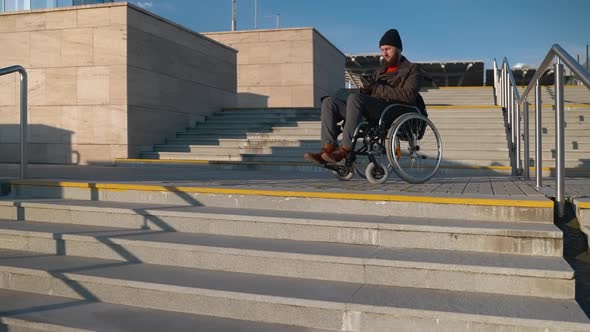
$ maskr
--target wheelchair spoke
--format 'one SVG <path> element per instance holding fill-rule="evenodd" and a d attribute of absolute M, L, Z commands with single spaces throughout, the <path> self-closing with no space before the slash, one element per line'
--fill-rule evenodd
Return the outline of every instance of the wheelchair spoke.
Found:
<path fill-rule="evenodd" d="M 388 158 L 392 162 L 394 171 L 404 180 L 411 183 L 422 183 L 432 177 L 439 167 L 442 156 L 442 144 L 438 132 L 430 120 L 418 114 L 407 114 L 395 122 L 388 134 L 391 143 L 387 146 L 388 152 Z"/>

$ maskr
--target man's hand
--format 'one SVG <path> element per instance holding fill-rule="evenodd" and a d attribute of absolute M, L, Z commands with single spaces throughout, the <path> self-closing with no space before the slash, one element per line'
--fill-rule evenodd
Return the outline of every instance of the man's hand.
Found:
<path fill-rule="evenodd" d="M 371 87 L 375 82 L 372 76 L 368 75 L 361 75 L 360 79 L 361 81 L 362 88 L 366 89 Z"/>
<path fill-rule="evenodd" d="M 370 94 L 375 83 L 374 79 L 373 81 L 373 76 L 367 75 L 361 75 L 360 79 L 361 81 L 361 85 L 360 92 L 366 94 Z"/>

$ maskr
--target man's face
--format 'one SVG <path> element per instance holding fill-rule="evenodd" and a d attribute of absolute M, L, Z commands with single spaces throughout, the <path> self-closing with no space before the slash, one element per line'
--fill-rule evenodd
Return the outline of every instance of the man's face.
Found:
<path fill-rule="evenodd" d="M 388 45 L 384 45 L 380 47 L 381 53 L 384 60 L 387 64 L 395 64 L 397 61 L 398 55 L 400 52 L 399 53 L 399 49 L 394 46 Z"/>

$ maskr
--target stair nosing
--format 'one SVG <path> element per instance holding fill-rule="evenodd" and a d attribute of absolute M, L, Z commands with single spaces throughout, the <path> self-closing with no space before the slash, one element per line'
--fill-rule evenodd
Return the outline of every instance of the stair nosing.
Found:
<path fill-rule="evenodd" d="M 385 286 L 377 286 L 360 283 L 355 283 L 324 281 L 316 281 L 329 285 L 346 287 L 350 293 L 345 300 L 296 297 L 284 294 L 270 294 L 269 289 L 261 290 L 216 289 L 202 285 L 183 285 L 140 280 L 136 278 L 123 278 L 119 276 L 100 276 L 75 272 L 48 272 L 47 269 L 13 267 L 0 265 L 0 271 L 39 276 L 53 279 L 97 283 L 110 286 L 120 286 L 141 289 L 231 299 L 287 305 L 338 310 L 353 310 L 370 313 L 381 313 L 415 315 L 419 317 L 435 317 L 450 316 L 457 319 L 473 321 L 492 321 L 513 324 L 532 324 L 544 326 L 555 324 L 588 329 L 590 327 L 590 323 L 575 321 L 545 320 L 537 318 L 517 317 L 498 314 L 483 314 L 475 312 L 462 312 L 443 310 L 439 308 L 410 308 L 397 305 L 355 303 L 353 299 L 357 294 L 369 288 L 411 290 L 420 291 L 424 293 L 451 293 L 465 297 L 473 296 L 507 300 L 517 298 L 531 301 L 540 300 L 562 304 L 576 304 L 575 300 L 553 299 L 547 299 L 530 296 L 522 296 L 422 289 L 407 287 Z M 298 283 L 308 282 L 303 279 L 287 277 L 266 276 L 253 274 L 215 271 L 216 273 L 224 275 L 233 275 L 239 277 L 255 277 L 261 279 L 277 279 L 291 283 L 298 279 Z M 96 261 L 113 262 L 109 260 L 94 260 Z"/>
<path fill-rule="evenodd" d="M 525 229 L 502 229 L 479 227 L 453 226 L 413 225 L 406 221 L 413 218 L 396 216 L 382 217 L 373 216 L 372 218 L 378 218 L 384 220 L 380 222 L 366 222 L 339 220 L 320 218 L 316 219 L 308 218 L 292 218 L 281 216 L 265 216 L 255 215 L 190 211 L 176 211 L 152 210 L 148 208 L 141 210 L 147 214 L 157 216 L 182 217 L 240 221 L 262 222 L 273 224 L 315 225 L 317 226 L 344 227 L 379 230 L 410 231 L 444 233 L 453 233 L 481 235 L 516 236 L 535 238 L 550 238 L 561 239 L 562 235 L 558 228 L 551 224 L 532 222 L 519 222 L 520 227 L 526 224 L 538 226 L 555 227 L 555 230 L 537 230 L 533 231 Z M 42 203 L 29 201 L 18 203 L 24 208 L 28 207 L 52 209 L 58 207 L 68 210 L 74 210 L 96 212 L 111 212 L 134 215 L 138 215 L 138 212 L 128 208 L 70 205 L 66 203 Z M 501 221 L 488 221 L 474 220 L 474 226 L 497 225 L 507 225 Z M 0 206 L 11 206 L 11 201 L 0 201 Z M 467 222 L 460 219 L 441 219 L 441 221 L 458 221 Z M 388 223 L 384 221 L 397 218 L 396 223 Z M 238 209 L 255 212 L 259 209 Z M 321 213 L 307 212 L 319 216 Z M 274 213 L 278 211 L 270 210 L 266 212 Z M 185 207 L 178 205 L 179 209 Z M 368 217 L 359 215 L 359 217 Z"/>
<path fill-rule="evenodd" d="M 521 255 L 500 253 L 486 253 L 452 250 L 399 248 L 386 248 L 376 245 L 323 243 L 322 246 L 366 248 L 367 252 L 364 256 L 355 257 L 330 255 L 323 253 L 307 253 L 283 251 L 270 249 L 248 249 L 232 246 L 177 243 L 164 240 L 153 240 L 131 239 L 123 237 L 104 235 L 99 237 L 91 235 L 59 233 L 59 240 L 72 240 L 82 242 L 102 243 L 100 239 L 108 239 L 112 243 L 119 245 L 133 245 L 152 248 L 162 248 L 195 252 L 201 252 L 254 257 L 275 258 L 316 262 L 320 262 L 366 266 L 374 266 L 443 271 L 474 273 L 482 273 L 496 275 L 509 275 L 522 277 L 568 279 L 573 279 L 573 270 L 545 270 L 538 268 L 525 268 L 467 264 L 463 265 L 447 262 L 430 262 L 422 260 L 385 259 L 376 257 L 380 250 L 402 251 L 419 250 L 426 253 L 444 252 L 457 255 L 467 254 L 475 256 L 492 256 L 500 258 L 521 258 Z M 5 234 L 58 240 L 55 236 L 56 232 L 4 229 L 0 222 L 0 234 Z M 302 245 L 313 242 L 307 241 L 280 239 L 270 239 L 249 237 L 249 241 L 295 243 Z M 549 256 L 537 258 L 539 260 L 558 260 L 558 257 Z M 238 236 L 229 236 L 206 234 L 211 237 L 241 238 Z M 164 231 L 151 234 L 153 235 L 168 233 L 177 233 Z M 42 222 L 28 222 L 38 224 L 55 224 Z"/>

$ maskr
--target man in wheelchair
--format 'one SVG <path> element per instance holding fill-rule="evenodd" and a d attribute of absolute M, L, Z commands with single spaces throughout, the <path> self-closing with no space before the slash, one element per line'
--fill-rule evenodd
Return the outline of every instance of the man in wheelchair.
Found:
<path fill-rule="evenodd" d="M 330 96 L 322 98 L 321 111 L 321 150 L 317 153 L 308 152 L 303 156 L 307 160 L 322 165 L 333 163 L 337 163 L 346 158 L 351 150 L 353 134 L 358 124 L 365 118 L 369 121 L 377 121 L 385 108 L 392 104 L 403 104 L 417 107 L 420 111 L 425 113 L 425 104 L 419 93 L 421 85 L 421 78 L 420 71 L 417 65 L 410 62 L 401 54 L 403 48 L 401 38 L 396 29 L 389 29 L 380 40 L 379 45 L 384 63 L 383 67 L 375 72 L 372 76 L 365 78 L 359 93 L 350 94 L 346 101 Z M 344 120 L 343 137 L 339 147 L 336 139 L 340 133 L 338 123 Z"/>

